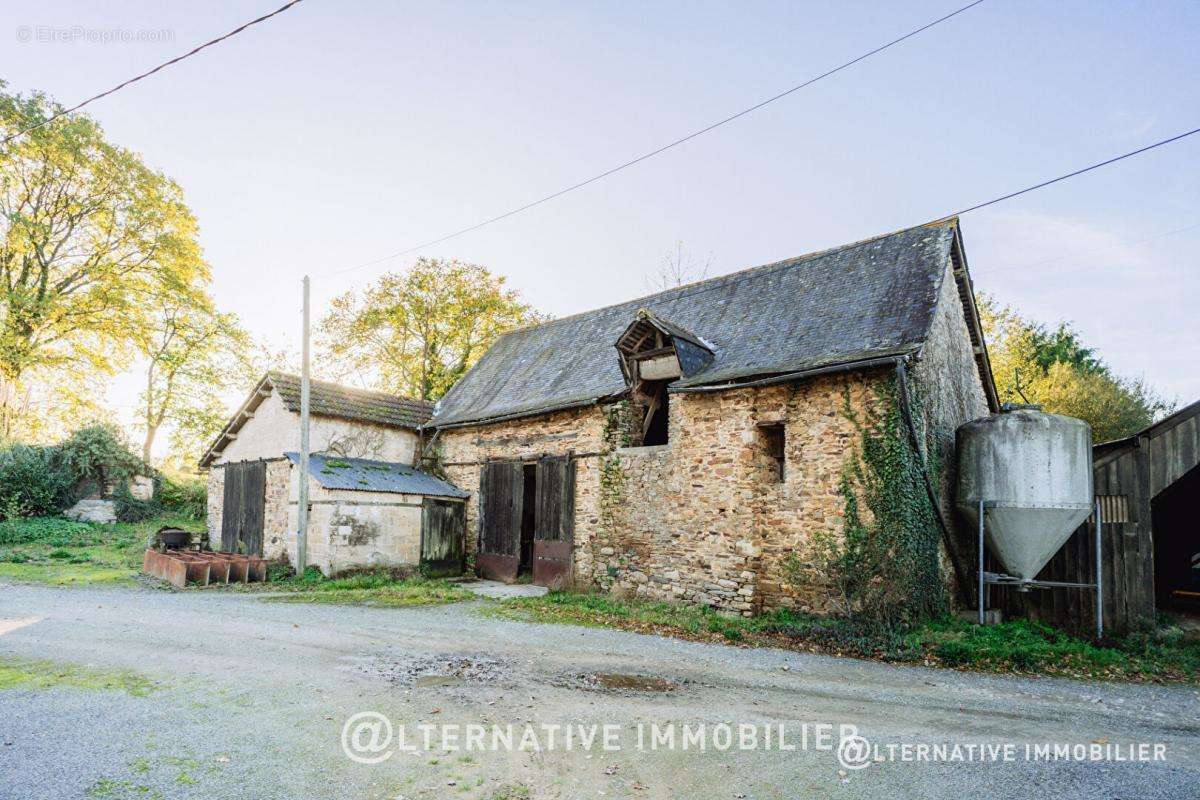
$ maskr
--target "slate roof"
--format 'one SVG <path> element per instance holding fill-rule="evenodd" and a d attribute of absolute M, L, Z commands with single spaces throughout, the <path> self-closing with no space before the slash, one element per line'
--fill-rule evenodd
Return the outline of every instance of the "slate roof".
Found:
<path fill-rule="evenodd" d="M 312 380 L 310 387 L 310 412 L 315 415 L 416 429 L 429 420 L 432 414 L 433 403 L 375 391 L 352 388 L 328 382 Z M 286 373 L 271 371 L 268 376 L 270 382 L 290 412 L 300 413 L 301 377 Z"/>
<path fill-rule="evenodd" d="M 330 489 L 381 492 L 439 497 L 466 498 L 468 493 L 438 478 L 406 464 L 340 457 L 327 454 L 310 454 L 310 474 L 323 488 Z M 299 453 L 290 452 L 285 454 L 294 464 L 300 465 Z"/>
<path fill-rule="evenodd" d="M 540 413 L 583 405 L 626 390 L 613 344 L 640 309 L 646 309 L 712 345 L 716 356 L 707 367 L 674 383 L 672 387 L 699 386 L 755 376 L 775 375 L 917 351 L 927 337 L 946 266 L 957 236 L 957 220 L 952 219 L 695 283 L 624 303 L 556 320 L 505 334 L 438 404 L 431 425 L 440 426 Z"/>

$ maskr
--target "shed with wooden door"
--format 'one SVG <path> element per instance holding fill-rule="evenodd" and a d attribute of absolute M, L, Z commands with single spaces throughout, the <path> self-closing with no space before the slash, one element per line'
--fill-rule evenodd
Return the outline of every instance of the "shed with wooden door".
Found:
<path fill-rule="evenodd" d="M 1103 521 L 1100 538 L 1105 629 L 1119 634 L 1153 627 L 1158 611 L 1200 613 L 1200 487 L 1200 400 L 1131 436 L 1094 446 L 1094 485 Z M 1040 619 L 1072 630 L 1091 631 L 1096 616 L 1092 590 L 1068 589 L 1054 592 L 1011 593 L 1002 601 L 1007 613 Z M 1094 527 L 1082 526 L 1037 576 L 1041 580 L 1091 583 L 1095 577 Z"/>
<path fill-rule="evenodd" d="M 460 574 L 463 564 L 464 502 L 469 494 L 410 465 L 316 454 L 310 457 L 309 513 L 306 557 L 310 565 L 315 565 L 327 576 L 362 568 L 422 567 L 426 573 L 441 576 Z M 298 528 L 299 469 L 292 469 L 289 493 L 289 527 Z M 297 468 L 300 460 L 298 453 L 287 453 L 288 460 Z"/>
<path fill-rule="evenodd" d="M 424 564 L 438 572 L 457 572 L 461 560 L 461 504 L 467 493 L 412 466 L 420 444 L 420 427 L 432 413 L 431 403 L 313 380 L 310 403 L 311 474 L 309 560 L 328 574 L 356 567 Z M 208 529 L 210 546 L 216 550 L 292 560 L 296 546 L 298 482 L 300 379 L 293 375 L 271 371 L 260 380 L 206 452 L 200 466 L 208 471 Z"/>

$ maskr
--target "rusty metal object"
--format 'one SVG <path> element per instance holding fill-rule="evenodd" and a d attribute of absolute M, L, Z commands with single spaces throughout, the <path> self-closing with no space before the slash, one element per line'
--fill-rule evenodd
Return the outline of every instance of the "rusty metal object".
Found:
<path fill-rule="evenodd" d="M 512 583 L 516 581 L 519 565 L 519 556 L 513 555 L 505 555 L 481 552 L 476 555 L 476 564 L 479 575 L 484 578 L 501 581 L 505 583 Z"/>
<path fill-rule="evenodd" d="M 561 588 L 569 583 L 571 567 L 572 545 L 571 541 L 547 540 L 535 540 L 533 544 L 533 584 L 553 588 Z"/>
<path fill-rule="evenodd" d="M 262 557 L 215 551 L 196 552 L 179 550 L 162 551 L 149 548 L 144 555 L 143 572 L 156 578 L 166 581 L 179 588 L 184 588 L 189 582 L 206 586 L 211 583 L 248 582 L 266 581 L 266 561 Z"/>

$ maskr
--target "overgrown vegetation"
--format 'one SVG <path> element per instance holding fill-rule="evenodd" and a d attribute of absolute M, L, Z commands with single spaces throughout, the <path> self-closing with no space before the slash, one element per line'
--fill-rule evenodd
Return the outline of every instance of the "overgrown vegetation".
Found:
<path fill-rule="evenodd" d="M 940 530 L 936 512 L 925 488 L 921 455 L 916 451 L 901 410 L 896 381 L 891 379 L 875 384 L 875 401 L 862 412 L 855 410 L 847 387 L 844 398 L 844 414 L 859 436 L 845 464 L 839 488 L 843 505 L 843 527 L 841 533 L 816 532 L 806 562 L 794 557 L 784 568 L 788 582 L 825 581 L 837 590 L 841 606 L 854 625 L 872 638 L 897 642 L 911 626 L 923 620 L 941 617 L 948 611 L 948 599 L 939 568 Z M 919 399 L 910 397 L 914 417 L 919 417 Z"/>
<path fill-rule="evenodd" d="M 77 522 L 55 517 L 0 520 L 0 579 L 64 585 L 116 584 L 131 582 L 140 571 L 144 550 L 160 526 L 167 525 L 197 529 L 195 521 L 174 517 L 159 517 L 141 522 L 104 525 Z"/>
<path fill-rule="evenodd" d="M 110 690 L 123 691 L 135 696 L 145 696 L 156 688 L 156 684 L 148 678 L 138 673 L 126 670 L 110 670 L 56 662 L 25 659 L 0 654 L 0 690 L 13 689 L 46 689 L 58 687 L 70 687 L 97 690 Z"/>
<path fill-rule="evenodd" d="M 94 425 L 79 429 L 63 442 L 53 445 L 29 445 L 17 443 L 0 449 L 0 518 L 8 520 L 57 514 L 87 495 L 103 494 L 111 488 L 117 517 L 122 522 L 142 522 L 165 514 L 199 522 L 206 514 L 206 489 L 204 483 L 192 478 L 171 479 L 152 469 L 130 451 L 122 432 L 114 425 Z M 154 496 L 148 500 L 135 498 L 129 489 L 130 478 L 138 475 L 154 477 Z"/>
<path fill-rule="evenodd" d="M 311 566 L 301 575 L 296 575 L 289 567 L 272 566 L 268 574 L 268 582 L 250 587 L 287 592 L 266 598 L 275 602 L 363 605 L 382 607 L 403 607 L 452 603 L 470 599 L 473 594 L 445 580 L 427 578 L 408 570 L 371 570 L 333 578 L 325 578 L 316 567 Z"/>
<path fill-rule="evenodd" d="M 727 617 L 705 607 L 620 599 L 607 595 L 558 591 L 536 598 L 517 598 L 484 607 L 483 613 L 515 620 L 615 628 L 709 642 L 730 642 L 750 646 L 765 646 L 902 663 L 911 663 L 986 671 L 1034 673 L 1076 678 L 1200 683 L 1200 637 L 1169 626 L 1151 634 L 1132 635 L 1097 645 L 1038 623 L 1018 621 L 983 627 L 948 618 L 916 624 L 901 636 L 846 617 L 820 617 L 782 609 L 756 617 Z"/>

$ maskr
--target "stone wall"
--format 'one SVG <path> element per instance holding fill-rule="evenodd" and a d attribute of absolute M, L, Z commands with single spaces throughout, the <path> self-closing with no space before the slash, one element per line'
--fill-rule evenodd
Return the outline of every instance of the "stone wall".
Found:
<path fill-rule="evenodd" d="M 599 525 L 600 456 L 612 448 L 606 439 L 606 411 L 598 406 L 554 413 L 543 416 L 476 428 L 443 430 L 436 448 L 440 465 L 451 484 L 472 493 L 467 502 L 465 551 L 469 557 L 474 555 L 478 542 L 478 495 L 481 466 L 485 461 L 514 459 L 533 460 L 542 455 L 561 455 L 573 452 L 576 456 L 575 547 L 574 558 L 576 576 L 590 577 L 593 555 L 590 545 Z"/>
<path fill-rule="evenodd" d="M 306 563 L 317 566 L 326 577 L 357 568 L 398 567 L 418 567 L 420 559 L 422 512 L 422 496 L 391 493 L 326 489 L 310 478 L 310 505 Z M 299 472 L 294 470 L 289 483 L 288 531 L 298 530 L 298 512 Z M 295 534 L 290 534 L 287 539 L 289 553 L 294 552 Z"/>
<path fill-rule="evenodd" d="M 893 379 L 892 369 L 820 377 L 799 383 L 670 395 L 669 444 L 657 447 L 628 447 L 631 416 L 624 402 L 493 424 L 441 431 L 437 455 L 450 481 L 472 493 L 467 513 L 468 551 L 475 551 L 478 532 L 478 490 L 481 465 L 488 460 L 533 460 L 543 455 L 576 454 L 577 466 L 573 576 L 576 584 L 653 599 L 685 601 L 708 605 L 727 613 L 747 615 L 783 606 L 820 613 L 838 610 L 838 599 L 814 565 L 813 542 L 823 536 L 839 538 L 843 531 L 842 477 L 860 436 L 845 411 L 865 420 L 887 394 L 878 384 Z M 911 365 L 909 382 L 922 414 L 918 420 L 945 520 L 954 528 L 954 430 L 988 411 L 952 269 L 947 264 L 926 343 Z M 783 425 L 785 455 L 782 481 L 769 454 L 762 426 Z"/>
<path fill-rule="evenodd" d="M 952 263 L 947 265 L 941 284 L 938 303 L 925 344 L 910 374 L 916 402 L 922 411 L 918 424 L 923 424 L 928 467 L 935 480 L 942 516 L 950 528 L 959 560 L 968 572 L 975 561 L 975 535 L 973 530 L 965 529 L 955 506 L 957 463 L 955 448 L 955 430 L 965 422 L 987 415 L 989 410 L 952 269 Z"/>
<path fill-rule="evenodd" d="M 785 604 L 819 612 L 832 610 L 832 598 L 819 580 L 799 587 L 785 581 L 785 566 L 794 554 L 802 560 L 815 530 L 840 534 L 842 513 L 839 483 L 854 431 L 843 412 L 847 396 L 856 410 L 875 400 L 874 375 L 825 377 L 804 384 L 731 390 L 708 394 L 673 394 L 668 445 L 654 447 L 621 447 L 626 416 L 623 404 L 556 413 L 544 417 L 443 432 L 440 453 L 446 473 L 456 485 L 478 492 L 480 465 L 488 459 L 531 459 L 575 451 L 577 458 L 574 576 L 578 584 L 649 598 L 703 603 L 730 613 L 750 614 Z M 783 483 L 778 482 L 758 424 L 781 423 L 785 426 L 786 465 Z M 477 497 L 472 496 L 468 510 L 468 533 L 472 549 L 477 535 Z"/>

